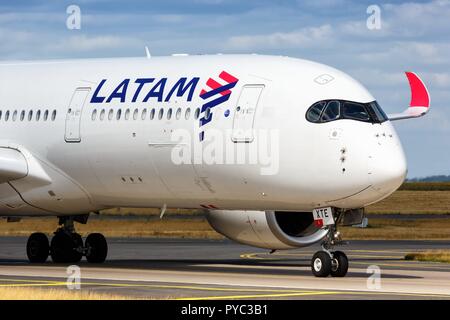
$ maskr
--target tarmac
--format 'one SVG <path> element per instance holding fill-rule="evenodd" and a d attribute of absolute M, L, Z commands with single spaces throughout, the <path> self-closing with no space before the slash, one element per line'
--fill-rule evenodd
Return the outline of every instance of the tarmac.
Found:
<path fill-rule="evenodd" d="M 297 250 L 279 251 L 271 254 L 266 250 L 253 248 L 224 240 L 158 239 L 116 239 L 108 239 L 109 249 L 108 260 L 102 264 L 89 264 L 84 259 L 78 264 L 80 272 L 80 289 L 140 299 L 176 299 L 199 300 L 230 299 L 395 299 L 450 299 L 450 264 L 429 262 L 405 261 L 405 253 L 435 249 L 450 249 L 450 241 L 351 241 L 348 245 L 336 248 L 348 254 L 350 267 L 347 276 L 343 278 L 315 278 L 310 271 L 310 260 L 315 251 L 320 250 L 318 245 Z M 25 250 L 27 237 L 1 237 L 0 242 L 0 287 L 26 287 L 67 290 L 68 265 L 54 264 L 49 260 L 44 264 L 30 264 L 27 260 Z"/>

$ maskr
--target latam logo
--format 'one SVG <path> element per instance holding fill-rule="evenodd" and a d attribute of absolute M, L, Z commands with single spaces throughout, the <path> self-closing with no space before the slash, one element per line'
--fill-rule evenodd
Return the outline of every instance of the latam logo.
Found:
<path fill-rule="evenodd" d="M 201 109 L 202 116 L 199 123 L 200 128 L 209 123 L 212 119 L 213 114 L 212 109 L 217 106 L 229 100 L 231 93 L 231 89 L 234 88 L 239 80 L 235 77 L 225 71 L 223 71 L 219 74 L 219 78 L 226 84 L 222 84 L 215 80 L 211 78 L 208 79 L 206 83 L 210 90 L 208 92 L 203 88 L 199 96 L 206 101 L 203 105 Z M 204 139 L 205 132 L 202 130 L 199 134 L 200 141 L 203 141 Z M 209 98 L 213 98 L 212 100 Z"/>
<path fill-rule="evenodd" d="M 187 94 L 186 101 L 191 101 L 196 87 L 200 77 L 194 77 L 190 79 L 186 77 L 181 77 L 176 83 L 171 86 L 168 83 L 168 78 L 154 79 L 156 78 L 140 78 L 132 80 L 133 79 L 125 79 L 119 83 L 111 93 L 103 88 L 108 79 L 101 80 L 94 93 L 89 103 L 105 103 L 118 102 L 123 103 L 128 102 L 131 96 L 131 103 L 140 102 L 146 103 L 152 100 L 152 99 L 158 102 L 169 102 L 174 95 L 177 97 L 183 97 Z M 105 91 L 110 94 L 105 94 Z"/>
<path fill-rule="evenodd" d="M 167 78 L 150 78 L 124 79 L 118 84 L 112 84 L 106 79 L 101 80 L 94 92 L 89 103 L 95 104 L 104 103 L 123 103 L 128 102 L 137 103 L 145 103 L 153 101 L 162 102 L 170 102 L 173 97 L 185 98 L 187 102 L 191 102 L 198 83 L 200 79 L 199 77 L 193 77 L 191 78 L 183 77 L 178 79 L 172 86 Z M 200 98 L 205 101 L 201 108 L 201 115 L 199 125 L 201 129 L 212 120 L 212 109 L 217 106 L 229 100 L 231 95 L 231 91 L 236 85 L 239 80 L 235 77 L 223 70 L 219 75 L 218 82 L 210 77 L 206 82 L 207 90 L 202 89 L 200 93 Z M 201 131 L 199 135 L 200 141 L 204 141 L 204 131 Z M 111 91 L 106 88 L 115 88 Z M 228 116 L 229 110 L 225 115 Z"/>

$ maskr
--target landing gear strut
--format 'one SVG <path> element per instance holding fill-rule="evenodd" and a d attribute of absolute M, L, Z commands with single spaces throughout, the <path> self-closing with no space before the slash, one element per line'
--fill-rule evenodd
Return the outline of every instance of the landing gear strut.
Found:
<path fill-rule="evenodd" d="M 337 245 L 342 245 L 346 243 L 341 240 L 340 234 L 337 230 L 336 224 L 334 224 L 327 227 L 329 232 L 322 243 L 322 250 L 315 253 L 311 261 L 311 270 L 315 277 L 327 277 L 330 275 L 334 277 L 343 277 L 347 274 L 348 268 L 348 259 L 345 253 L 341 251 L 332 251 L 333 247 Z M 341 213 L 337 214 L 336 223 L 338 223 Z"/>
<path fill-rule="evenodd" d="M 101 263 L 105 261 L 107 255 L 108 249 L 107 243 L 105 237 L 99 233 L 95 233 L 91 234 L 87 237 L 84 246 L 82 238 L 79 234 L 75 232 L 74 221 L 80 221 L 79 217 L 60 217 L 60 226 L 55 232 L 50 244 L 46 235 L 42 233 L 33 233 L 29 238 L 27 244 L 27 255 L 30 262 L 35 263 L 44 263 L 50 254 L 53 262 L 58 263 L 78 263 L 84 255 L 89 263 Z M 87 223 L 87 217 L 80 222 Z"/>

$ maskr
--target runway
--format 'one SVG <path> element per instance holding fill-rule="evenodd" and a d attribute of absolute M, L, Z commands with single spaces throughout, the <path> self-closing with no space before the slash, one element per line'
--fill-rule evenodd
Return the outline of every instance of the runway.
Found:
<path fill-rule="evenodd" d="M 81 269 L 80 289 L 144 299 L 181 299 L 200 300 L 223 299 L 426 299 L 450 299 L 450 264 L 408 261 L 403 260 L 404 255 L 411 252 L 434 249 L 449 249 L 450 241 L 353 241 L 340 249 L 348 254 L 350 261 L 350 268 L 346 278 L 316 278 L 312 276 L 309 265 L 312 254 L 319 250 L 319 246 L 270 254 L 264 250 L 236 244 L 229 241 L 169 239 L 109 239 L 109 260 L 101 265 L 92 265 L 83 260 L 79 265 Z M 67 266 L 50 263 L 30 266 L 26 259 L 25 247 L 27 239 L 19 237 L 0 238 L 0 287 L 34 287 L 66 290 Z M 371 270 L 381 270 L 379 282 Z"/>

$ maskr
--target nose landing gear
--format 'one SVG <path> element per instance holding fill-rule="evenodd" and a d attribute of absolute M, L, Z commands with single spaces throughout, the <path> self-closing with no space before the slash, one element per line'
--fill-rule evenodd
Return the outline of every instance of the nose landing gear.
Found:
<path fill-rule="evenodd" d="M 56 230 L 50 244 L 46 235 L 42 233 L 33 233 L 29 238 L 27 242 L 27 255 L 30 262 L 35 263 L 44 263 L 50 254 L 53 262 L 58 263 L 78 263 L 84 255 L 89 263 L 101 263 L 105 261 L 107 255 L 108 249 L 107 243 L 105 237 L 99 233 L 90 234 L 86 239 L 84 244 L 81 236 L 75 232 L 73 217 L 63 217 L 59 219 L 61 227 Z"/>
<path fill-rule="evenodd" d="M 333 251 L 333 246 L 347 244 L 341 240 L 340 234 L 337 230 L 336 224 L 327 226 L 328 233 L 322 244 L 322 250 L 315 253 L 311 260 L 311 269 L 314 276 L 319 277 L 327 277 L 330 275 L 333 277 L 344 277 L 347 273 L 349 264 L 348 259 L 345 253 L 341 251 Z M 339 221 L 340 215 L 339 214 L 335 222 Z"/>

